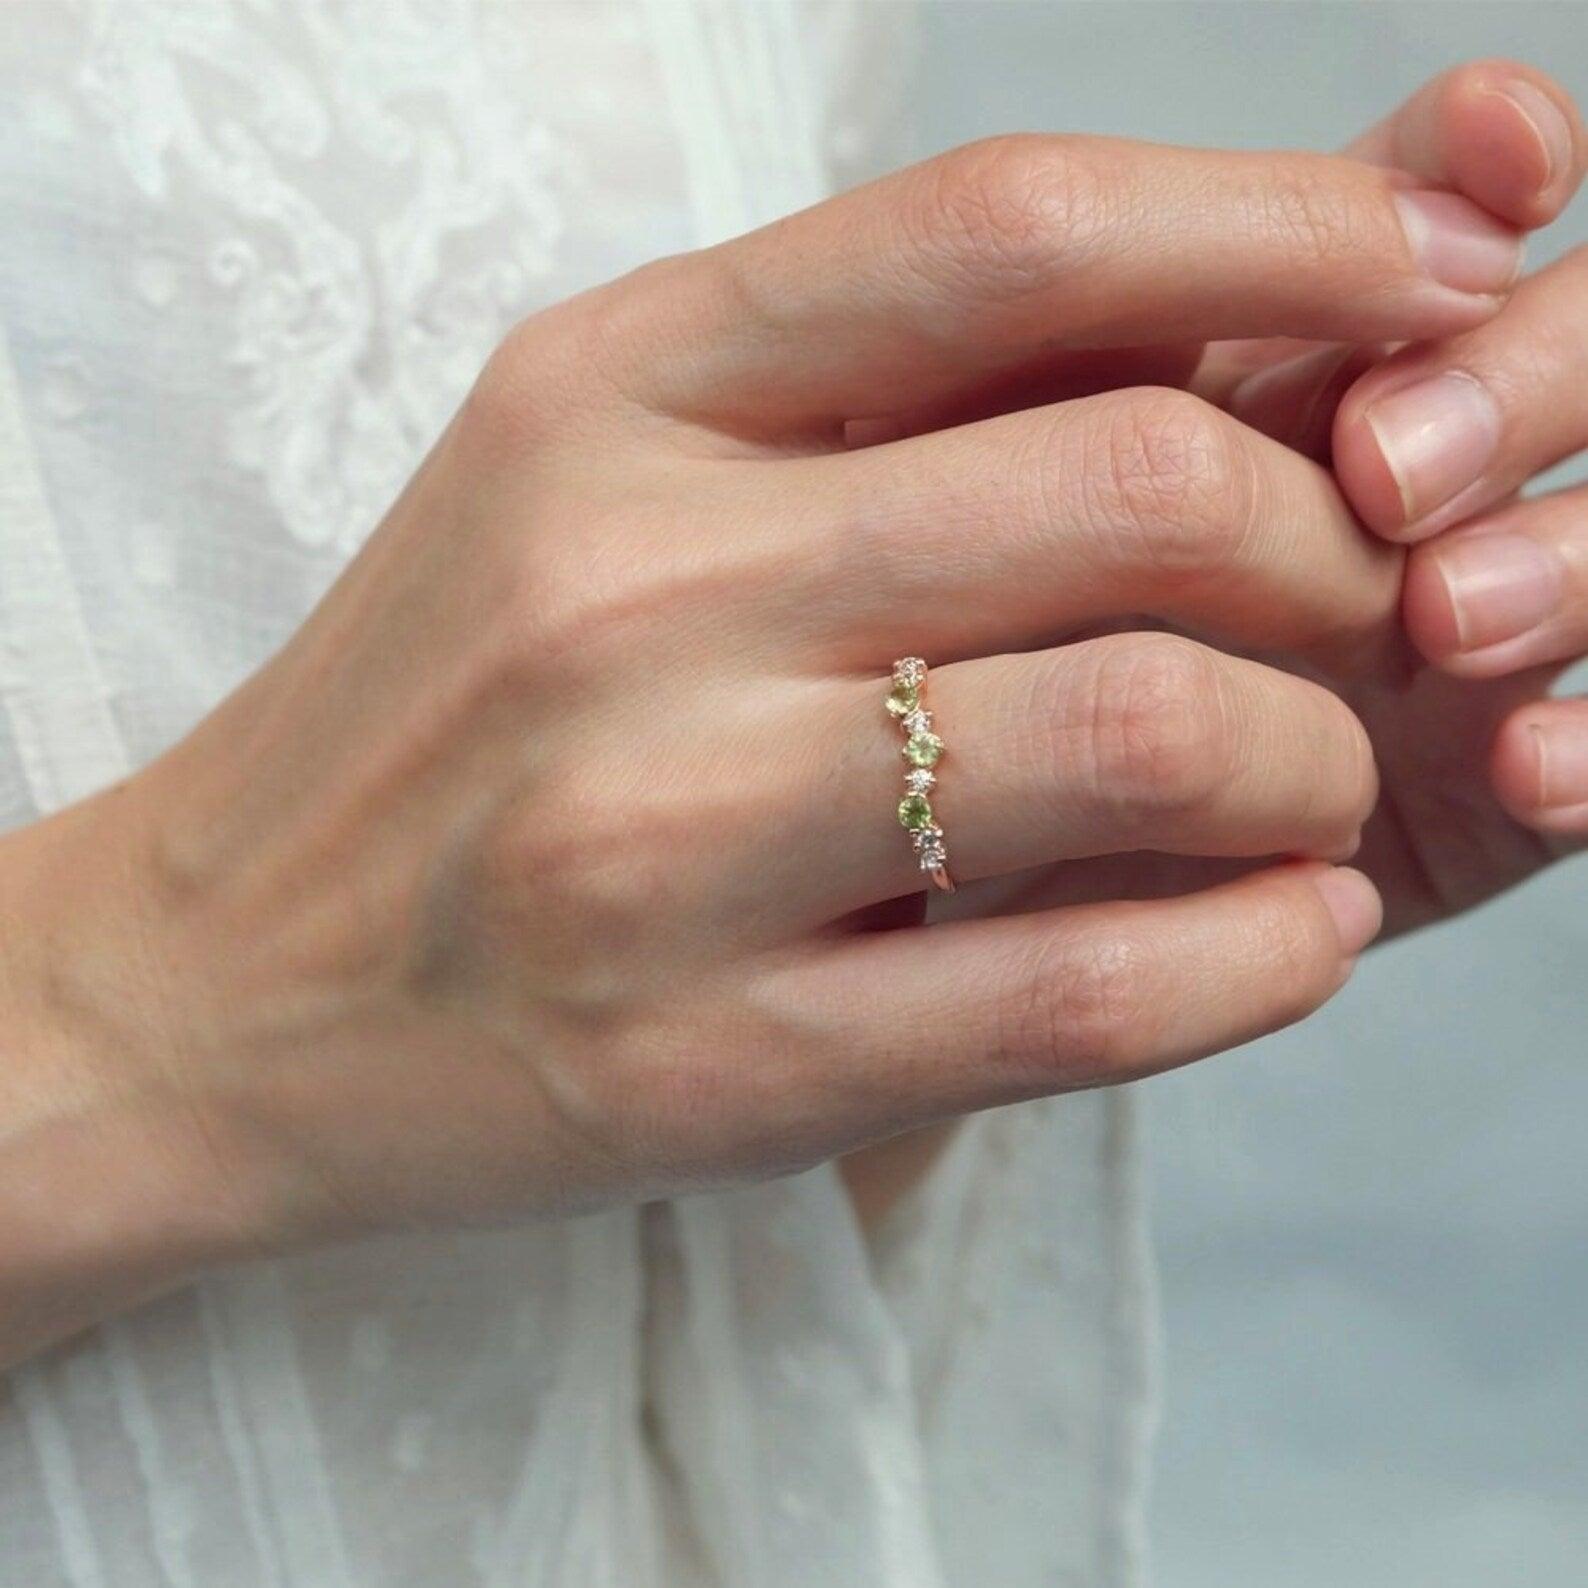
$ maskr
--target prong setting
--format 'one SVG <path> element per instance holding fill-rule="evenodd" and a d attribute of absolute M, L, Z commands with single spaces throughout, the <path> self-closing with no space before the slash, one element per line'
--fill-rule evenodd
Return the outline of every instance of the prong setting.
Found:
<path fill-rule="evenodd" d="M 944 740 L 933 730 L 934 716 L 923 704 L 928 673 L 927 664 L 920 657 L 905 657 L 894 661 L 890 689 L 885 702 L 886 711 L 898 722 L 905 736 L 901 752 L 908 765 L 904 778 L 905 793 L 898 806 L 897 818 L 908 832 L 921 869 L 940 888 L 952 892 L 955 886 L 947 870 L 947 844 L 928 797 L 937 784 L 936 766 L 945 752 Z"/>

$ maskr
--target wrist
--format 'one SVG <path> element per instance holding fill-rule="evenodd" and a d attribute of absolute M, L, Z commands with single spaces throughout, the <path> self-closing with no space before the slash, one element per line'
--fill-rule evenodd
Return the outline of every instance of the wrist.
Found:
<path fill-rule="evenodd" d="M 142 896 L 125 825 L 132 796 L 122 789 L 0 838 L 0 1208 L 0 1363 L 7 1363 L 191 1277 L 203 1268 L 258 1248 L 258 1228 L 245 1177 L 228 1172 L 211 1108 L 170 1028 L 168 1002 L 160 993 L 158 929 Z"/>

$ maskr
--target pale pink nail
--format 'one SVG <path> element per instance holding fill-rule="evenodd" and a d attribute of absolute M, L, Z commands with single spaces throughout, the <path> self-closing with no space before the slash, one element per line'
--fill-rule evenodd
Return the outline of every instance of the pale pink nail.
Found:
<path fill-rule="evenodd" d="M 1533 84 L 1524 80 L 1513 80 L 1498 92 L 1513 104 L 1532 128 L 1546 157 L 1547 173 L 1538 190 L 1545 191 L 1560 174 L 1570 166 L 1574 153 L 1572 132 L 1563 114 L 1553 100 Z"/>
<path fill-rule="evenodd" d="M 1489 294 L 1504 291 L 1519 276 L 1523 255 L 1522 235 L 1459 194 L 1428 190 L 1399 190 L 1392 195 L 1420 268 L 1436 281 L 1463 292 Z"/>
<path fill-rule="evenodd" d="M 1588 804 L 1588 723 L 1577 719 L 1557 717 L 1547 725 L 1535 725 L 1532 730 L 1537 751 L 1541 809 L 1565 809 Z"/>
<path fill-rule="evenodd" d="M 1546 547 L 1518 534 L 1497 533 L 1458 538 L 1438 546 L 1435 558 L 1455 619 L 1460 650 L 1475 651 L 1520 637 L 1542 624 L 1558 610 L 1564 586 L 1564 569 L 1558 557 Z"/>
<path fill-rule="evenodd" d="M 1376 888 L 1365 875 L 1349 867 L 1336 867 L 1318 874 L 1314 881 L 1333 918 L 1339 936 L 1342 958 L 1354 959 L 1380 931 L 1383 918 L 1382 903 Z"/>
<path fill-rule="evenodd" d="M 1398 488 L 1407 524 L 1424 517 L 1479 478 L 1499 443 L 1502 419 L 1494 399 L 1480 382 L 1464 372 L 1450 371 L 1393 391 L 1371 402 L 1364 415 Z"/>

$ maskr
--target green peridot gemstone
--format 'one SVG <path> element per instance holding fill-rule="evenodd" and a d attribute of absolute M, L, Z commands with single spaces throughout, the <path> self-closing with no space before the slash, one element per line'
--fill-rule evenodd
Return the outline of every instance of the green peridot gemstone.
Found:
<path fill-rule="evenodd" d="M 920 693 L 918 687 L 909 684 L 895 683 L 886 701 L 886 707 L 889 713 L 896 717 L 902 717 L 919 707 Z"/>
<path fill-rule="evenodd" d="M 912 735 L 903 748 L 904 757 L 914 766 L 925 768 L 934 766 L 939 760 L 943 751 L 943 740 L 937 735 L 929 732 Z"/>
<path fill-rule="evenodd" d="M 923 795 L 913 794 L 907 796 L 900 801 L 898 808 L 899 822 L 907 829 L 920 829 L 932 823 L 932 810 L 929 802 Z"/>

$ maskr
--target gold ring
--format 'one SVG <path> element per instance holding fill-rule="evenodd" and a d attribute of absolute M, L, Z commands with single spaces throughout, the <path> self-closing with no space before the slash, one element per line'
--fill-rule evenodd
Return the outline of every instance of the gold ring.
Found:
<path fill-rule="evenodd" d="M 906 737 L 901 753 L 908 764 L 904 779 L 906 793 L 897 806 L 898 821 L 908 831 L 920 865 L 936 886 L 951 893 L 956 887 L 947 870 L 947 851 L 943 831 L 936 821 L 929 796 L 937 781 L 935 769 L 945 752 L 942 738 L 933 731 L 933 714 L 924 705 L 928 668 L 920 657 L 904 657 L 893 663 L 891 687 L 885 702 L 888 713 L 898 721 Z"/>

